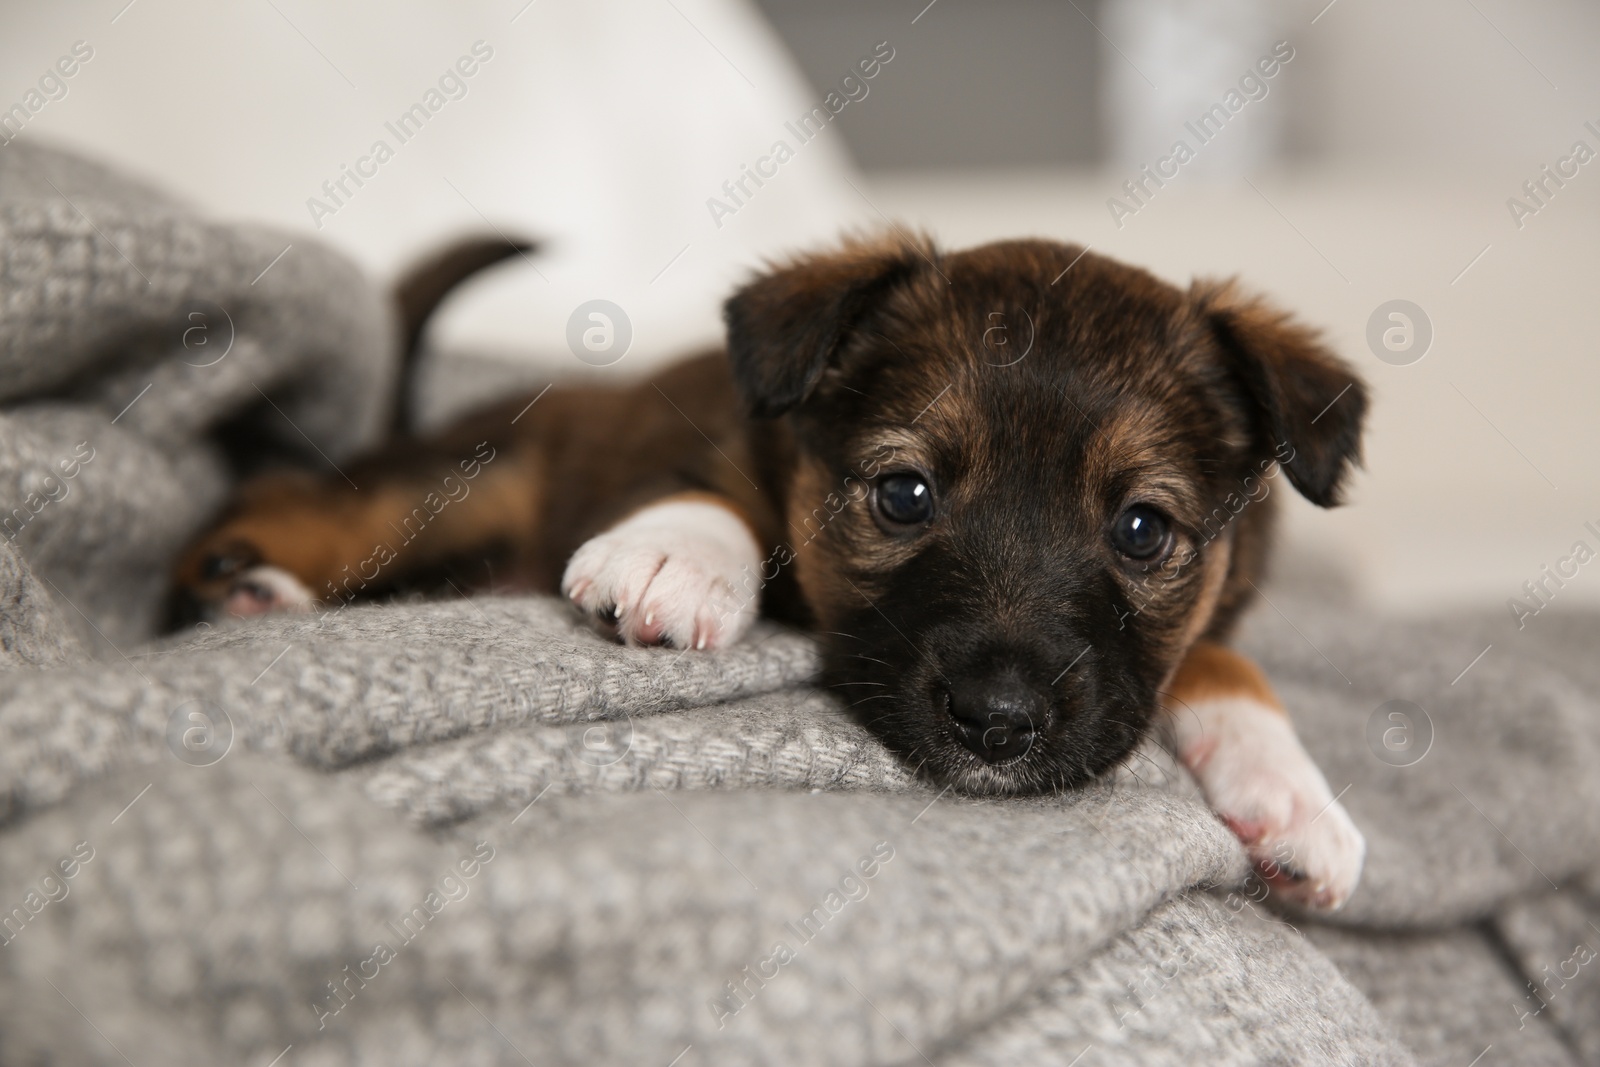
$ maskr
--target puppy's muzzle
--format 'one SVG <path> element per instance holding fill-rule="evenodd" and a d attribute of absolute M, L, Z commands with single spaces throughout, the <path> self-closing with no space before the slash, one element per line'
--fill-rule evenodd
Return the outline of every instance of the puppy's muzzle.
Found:
<path fill-rule="evenodd" d="M 955 739 L 983 760 L 990 763 L 1005 763 L 1023 757 L 1049 725 L 1050 704 L 1043 694 L 1024 681 L 1010 674 L 993 676 L 964 677 L 952 682 L 943 695 Z"/>

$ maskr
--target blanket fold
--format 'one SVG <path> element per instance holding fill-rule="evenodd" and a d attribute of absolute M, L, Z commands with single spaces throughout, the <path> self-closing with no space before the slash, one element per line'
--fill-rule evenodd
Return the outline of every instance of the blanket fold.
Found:
<path fill-rule="evenodd" d="M 330 466 L 374 437 L 389 410 L 393 386 L 395 315 L 390 302 L 346 259 L 303 237 L 254 226 L 216 223 L 139 182 L 65 152 L 19 142 L 0 151 L 0 446 L 0 532 L 21 550 L 38 576 L 54 584 L 80 636 L 101 648 L 148 638 L 159 624 L 167 569 L 177 549 L 222 503 L 228 488 L 228 443 L 247 443 L 251 454 L 283 454 Z"/>

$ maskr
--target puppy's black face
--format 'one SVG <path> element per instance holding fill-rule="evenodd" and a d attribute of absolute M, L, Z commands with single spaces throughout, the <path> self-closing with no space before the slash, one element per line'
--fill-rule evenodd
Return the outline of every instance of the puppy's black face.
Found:
<path fill-rule="evenodd" d="M 1353 376 L 1305 334 L 1224 287 L 1180 292 L 1143 273 L 1059 244 L 1004 243 L 944 257 L 925 246 L 851 246 L 839 255 L 807 260 L 753 283 L 729 302 L 730 348 L 736 376 L 757 413 L 787 417 L 800 455 L 787 500 L 797 577 L 825 643 L 826 678 L 871 728 L 924 774 L 971 791 L 1005 793 L 1048 791 L 1085 781 L 1127 757 L 1147 730 L 1161 687 L 1197 637 L 1226 623 L 1248 588 L 1281 469 L 1307 496 L 1329 505 L 1357 448 L 1364 398 Z"/>

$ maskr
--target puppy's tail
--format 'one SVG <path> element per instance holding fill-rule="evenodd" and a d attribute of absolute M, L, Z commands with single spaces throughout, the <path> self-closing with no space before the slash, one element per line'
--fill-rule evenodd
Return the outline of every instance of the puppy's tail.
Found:
<path fill-rule="evenodd" d="M 431 317 L 450 292 L 470 277 L 495 264 L 517 255 L 526 257 L 539 249 L 538 241 L 494 235 L 464 238 L 443 246 L 415 263 L 401 276 L 395 287 L 401 327 L 401 364 L 390 429 L 391 437 L 408 433 L 415 425 L 416 381 L 424 333 Z"/>

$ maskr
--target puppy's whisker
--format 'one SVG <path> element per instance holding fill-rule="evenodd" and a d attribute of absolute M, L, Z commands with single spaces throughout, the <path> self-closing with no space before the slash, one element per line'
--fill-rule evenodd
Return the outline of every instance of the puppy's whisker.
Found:
<path fill-rule="evenodd" d="M 896 349 L 901 355 L 905 354 L 903 349 L 892 339 L 876 331 L 865 331 L 870 334 L 886 342 Z"/>
<path fill-rule="evenodd" d="M 880 664 L 886 667 L 892 667 L 892 665 L 883 660 L 860 653 L 853 654 L 854 658 L 859 658 Z"/>
<path fill-rule="evenodd" d="M 1146 781 L 1131 769 L 1128 763 L 1137 759 L 1141 759 L 1148 763 L 1159 772 L 1164 773 L 1164 769 L 1149 756 L 1137 748 L 1131 750 L 1125 758 L 1123 766 L 1138 777 L 1141 782 Z"/>
<path fill-rule="evenodd" d="M 1202 725 L 1199 716 L 1189 704 L 1168 691 L 1158 691 L 1157 697 L 1180 705 L 1185 713 L 1194 720 L 1198 732 Z"/>
<path fill-rule="evenodd" d="M 856 685 L 868 685 L 882 687 L 887 687 L 887 683 L 868 681 L 853 681 L 847 682 L 831 683 L 829 687 L 840 687 Z"/>

